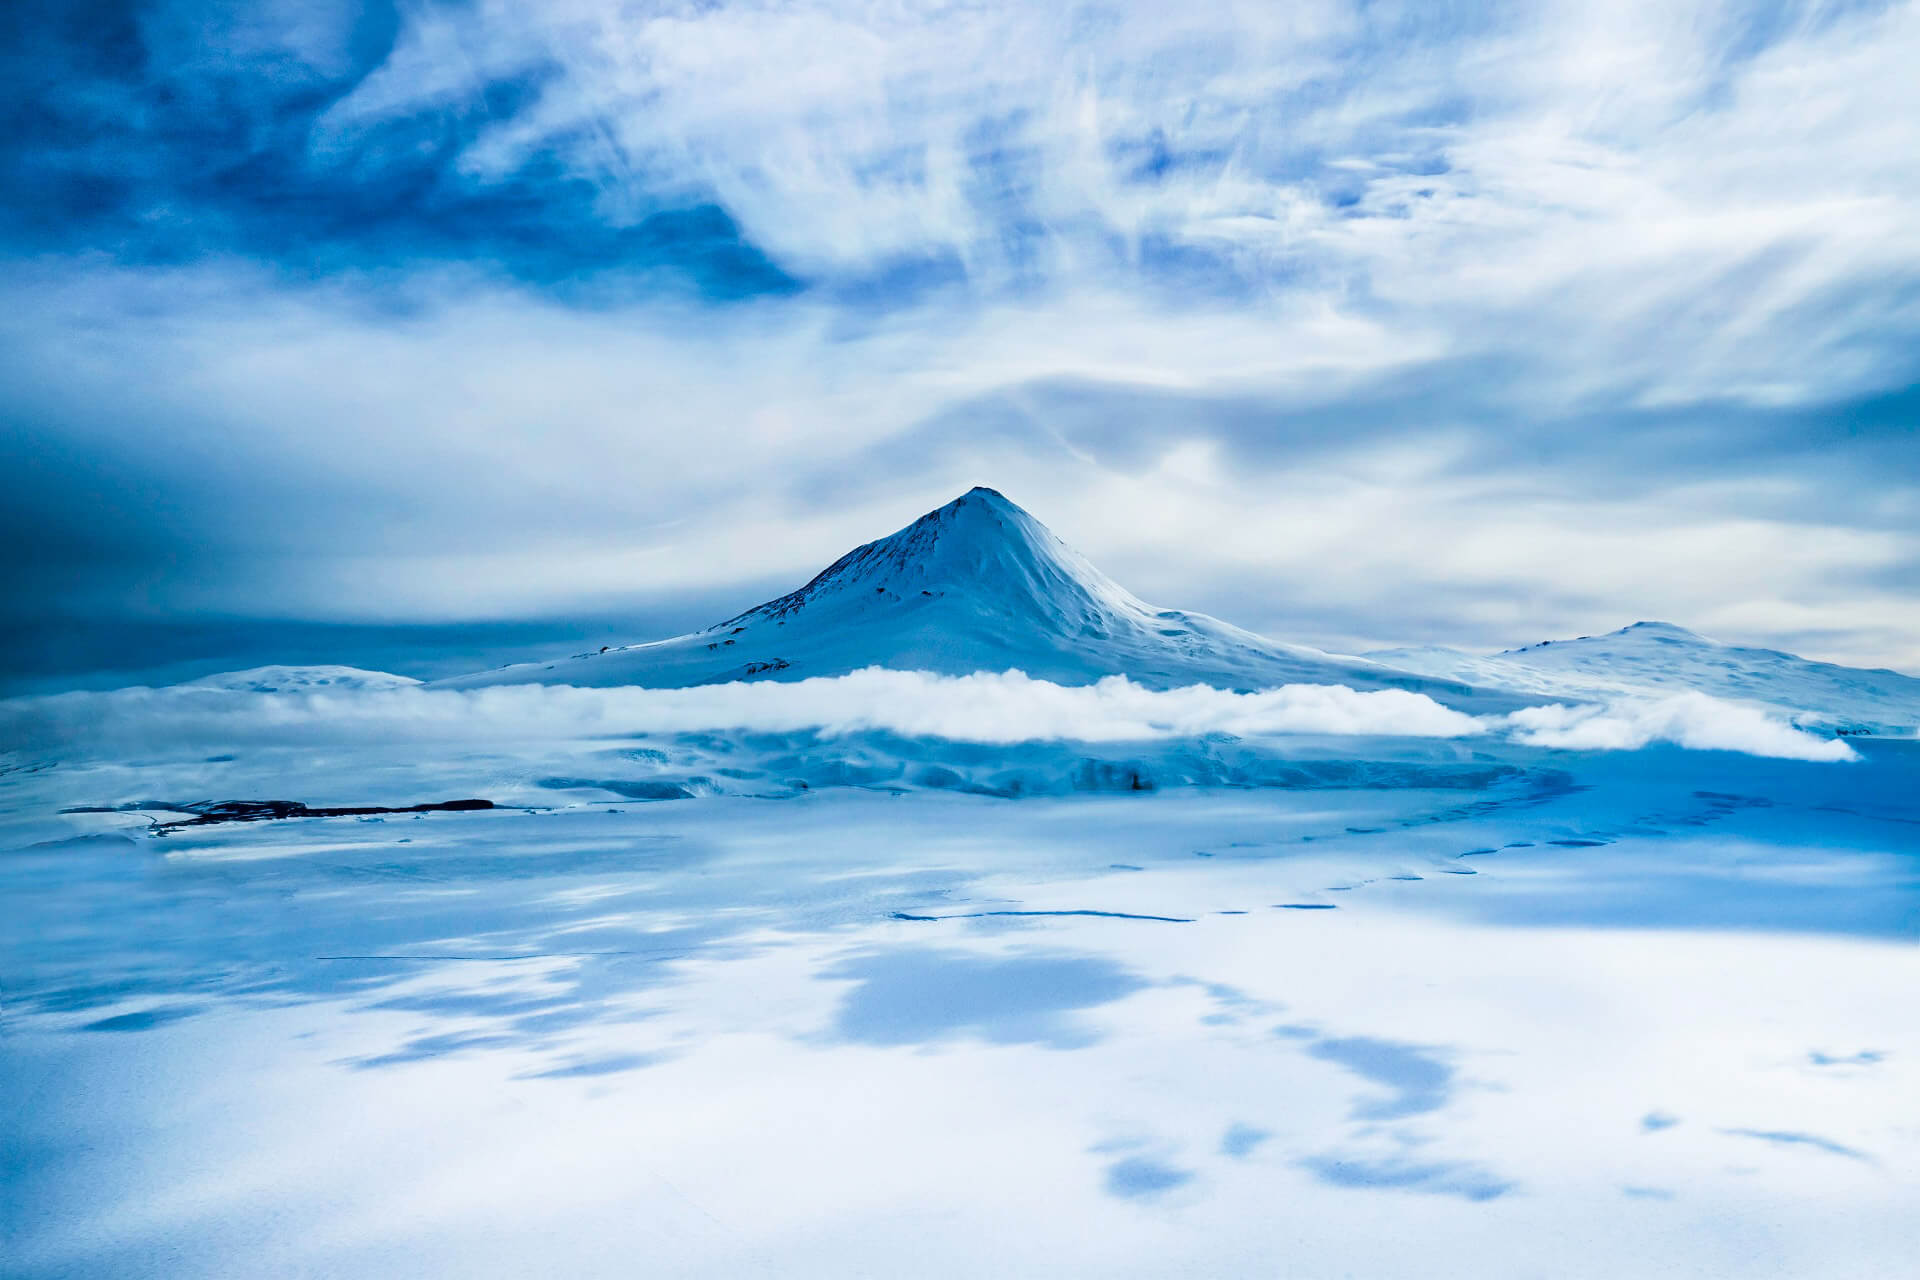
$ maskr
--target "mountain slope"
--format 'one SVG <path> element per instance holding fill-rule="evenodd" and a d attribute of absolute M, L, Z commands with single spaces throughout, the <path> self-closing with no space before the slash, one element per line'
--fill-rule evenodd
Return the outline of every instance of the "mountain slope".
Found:
<path fill-rule="evenodd" d="M 991 489 L 976 488 L 892 535 L 852 550 L 799 589 L 697 633 L 545 663 L 523 664 L 439 682 L 448 688 L 513 683 L 674 687 L 752 679 L 788 680 L 837 675 L 873 665 L 950 674 L 1016 669 L 1057 683 L 1084 684 L 1117 673 L 1158 689 L 1196 683 L 1251 690 L 1295 682 L 1339 683 L 1362 689 L 1405 688 L 1483 710 L 1498 702 L 1450 678 L 1411 673 L 1370 661 L 1272 641 L 1206 616 L 1148 606 L 1106 577 L 1017 505 Z"/>
<path fill-rule="evenodd" d="M 1723 644 L 1667 622 L 1640 622 L 1605 635 L 1541 643 L 1488 656 L 1478 656 L 1447 648 L 1413 648 L 1376 651 L 1366 656 L 1399 667 L 1538 697 L 1588 700 L 1629 695 L 1669 694 L 1688 690 L 1787 711 L 1806 726 L 1882 733 L 1906 731 L 1920 725 L 1920 679 L 1883 669 L 1860 669 L 1809 660 L 1781 651 Z"/>

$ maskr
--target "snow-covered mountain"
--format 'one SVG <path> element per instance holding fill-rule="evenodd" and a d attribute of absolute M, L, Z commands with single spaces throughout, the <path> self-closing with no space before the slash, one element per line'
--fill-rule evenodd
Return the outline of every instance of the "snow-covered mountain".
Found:
<path fill-rule="evenodd" d="M 1790 712 L 1803 726 L 1880 733 L 1907 731 L 1920 725 L 1920 679 L 1883 669 L 1862 669 L 1814 661 L 1781 651 L 1724 644 L 1669 623 L 1644 621 L 1604 635 L 1545 642 L 1484 657 L 1442 647 L 1388 649 L 1366 655 L 1393 666 L 1540 698 L 1586 700 L 1693 691 Z"/>
<path fill-rule="evenodd" d="M 873 665 L 950 674 L 1016 669 L 1056 683 L 1085 684 L 1116 673 L 1156 689 L 1202 683 L 1242 690 L 1302 682 L 1343 684 L 1359 689 L 1401 688 L 1421 691 L 1449 703 L 1488 710 L 1514 701 L 1480 693 L 1451 677 L 1409 672 L 1371 661 L 1273 641 L 1205 615 L 1150 607 L 1105 576 L 1023 509 L 992 489 L 976 488 L 890 536 L 854 549 L 801 588 L 697 633 L 544 663 L 521 664 L 439 682 L 448 688 L 517 683 L 675 687 L 754 679 L 788 680 L 838 675 Z"/>
<path fill-rule="evenodd" d="M 1806 728 L 1901 734 L 1920 726 L 1920 679 L 1890 671 L 1848 668 L 1771 650 L 1721 644 L 1669 623 L 1641 622 L 1607 635 L 1543 643 L 1488 656 L 1435 647 L 1389 649 L 1352 657 L 1272 640 L 1207 616 L 1147 605 L 1108 578 L 1023 509 L 992 489 L 976 488 L 889 536 L 856 548 L 798 589 L 696 633 L 545 662 L 516 665 L 437 682 L 452 689 L 523 683 L 671 688 L 742 681 L 836 676 L 872 666 L 955 675 L 1016 669 L 1048 682 L 1080 686 L 1114 674 L 1160 690 L 1199 683 L 1243 691 L 1300 683 L 1414 690 L 1458 709 L 1488 713 L 1552 701 L 1585 703 L 1654 698 L 1690 691 L 1785 712 Z"/>

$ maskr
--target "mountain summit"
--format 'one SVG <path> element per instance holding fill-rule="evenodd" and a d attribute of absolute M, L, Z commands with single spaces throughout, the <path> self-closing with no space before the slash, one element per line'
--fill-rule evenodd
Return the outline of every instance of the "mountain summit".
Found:
<path fill-rule="evenodd" d="M 1245 690 L 1301 682 L 1414 689 L 1456 703 L 1479 700 L 1457 681 L 1270 640 L 1207 616 L 1149 606 L 1109 579 L 1026 511 L 993 489 L 979 487 L 922 516 L 907 527 L 845 554 L 803 586 L 697 633 L 545 663 L 521 664 L 441 682 L 454 688 L 506 683 L 678 687 L 743 680 L 833 676 L 872 666 L 956 674 L 1014 669 L 1058 683 L 1085 684 L 1115 674 L 1159 689 L 1199 683 Z"/>
<path fill-rule="evenodd" d="M 1151 611 L 1064 544 L 1033 516 L 992 488 L 977 487 L 893 534 L 850 551 L 797 591 L 765 603 L 719 625 L 720 629 L 763 621 L 785 622 L 805 614 L 857 606 L 865 614 L 875 606 L 898 606 L 956 598 L 975 617 L 997 619 L 1010 626 L 1039 627 L 1092 638 L 1107 637 L 1118 615 Z"/>

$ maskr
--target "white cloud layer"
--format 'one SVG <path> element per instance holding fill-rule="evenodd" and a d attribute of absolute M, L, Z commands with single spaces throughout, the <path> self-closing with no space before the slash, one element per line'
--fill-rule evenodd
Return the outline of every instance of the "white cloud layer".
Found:
<path fill-rule="evenodd" d="M 1549 339 L 1581 362 L 1576 383 L 1635 381 L 1650 399 L 1735 395 L 1775 400 L 1843 380 L 1872 381 L 1888 351 L 1846 341 L 1847 320 L 1777 324 L 1820 303 L 1835 282 L 1911 271 L 1920 246 L 1913 220 L 1912 120 L 1919 117 L 1920 12 L 1913 7 L 1721 0 L 1477 7 L 1348 3 L 1169 5 L 900 4 L 859 0 L 629 6 L 570 0 L 535 6 L 487 0 L 466 10 L 421 9 L 386 66 L 332 110 L 317 145 L 475 93 L 488 83 L 553 68 L 537 106 L 481 134 L 464 155 L 467 171 L 482 180 L 552 154 L 598 188 L 606 217 L 640 219 L 665 179 L 716 196 L 775 260 L 803 275 L 835 276 L 950 255 L 975 285 L 1105 274 L 1141 265 L 1163 245 L 1221 256 L 1258 291 L 1387 304 L 1421 329 L 1466 310 L 1488 321 L 1551 310 Z"/>
<path fill-rule="evenodd" d="M 374 740 L 493 744 L 703 731 L 788 732 L 817 730 L 834 737 L 873 732 L 994 744 L 1045 741 L 1115 742 L 1226 734 L 1249 738 L 1286 735 L 1435 738 L 1508 737 L 1524 745 L 1585 750 L 1633 749 L 1656 742 L 1793 759 L 1837 762 L 1855 756 L 1846 743 L 1807 734 L 1757 710 L 1691 693 L 1650 703 L 1528 709 L 1506 717 L 1475 717 L 1444 707 L 1423 695 L 1397 690 L 1358 692 L 1340 685 L 1292 685 L 1245 695 L 1202 686 L 1156 692 L 1115 676 L 1089 686 L 1061 686 L 1013 671 L 953 677 L 871 668 L 847 676 L 663 690 L 527 685 L 456 691 L 417 686 L 311 689 L 271 694 L 209 684 L 73 693 L 0 701 L 0 740 L 28 750 L 78 749 L 86 754 L 164 750 L 185 745 L 336 743 Z"/>
<path fill-rule="evenodd" d="M 1856 753 L 1842 740 L 1808 734 L 1761 710 L 1694 692 L 1688 692 L 1653 700 L 1619 702 L 1607 706 L 1554 704 L 1512 712 L 1513 739 L 1526 745 L 1577 750 L 1633 750 L 1654 742 L 1668 742 L 1692 749 L 1732 751 L 1781 758 L 1832 762 L 1856 759 Z"/>
<path fill-rule="evenodd" d="M 480 190 L 555 171 L 593 191 L 604 224 L 637 225 L 656 208 L 715 200 L 802 291 L 721 308 L 621 292 L 586 307 L 503 281 L 486 260 L 347 271 L 296 287 L 271 262 L 201 261 L 179 268 L 58 258 L 0 285 L 0 379 L 45 446 L 18 432 L 22 538 L 70 520 L 78 565 L 16 593 L 85 616 L 127 609 L 371 620 L 611 612 L 644 596 L 792 587 L 840 553 L 981 482 L 1002 487 L 1143 597 L 1336 649 L 1440 641 L 1490 649 L 1652 617 L 1835 660 L 1920 667 L 1920 478 L 1911 459 L 1911 397 L 1867 422 L 1852 404 L 1920 381 L 1920 5 L 1637 0 L 1609 5 L 896 3 L 892 0 L 406 5 L 394 52 L 296 144 L 315 170 L 352 164 L 354 140 L 521 91 L 460 141 L 451 171 Z M 294 58 L 326 63 L 330 45 L 302 24 L 272 23 Z"/>

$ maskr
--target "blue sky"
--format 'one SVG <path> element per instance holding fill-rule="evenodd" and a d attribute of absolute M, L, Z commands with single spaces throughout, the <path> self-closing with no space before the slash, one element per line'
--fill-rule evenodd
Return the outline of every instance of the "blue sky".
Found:
<path fill-rule="evenodd" d="M 1302 4 L 697 3 L 123 4 L 18 0 L 0 13 L 0 532 L 12 550 L 0 626 L 125 628 L 225 619 L 425 627 L 531 619 L 670 630 L 731 614 L 979 482 L 1000 487 L 1141 596 L 1342 649 L 1422 641 L 1491 648 L 1663 617 L 1718 637 L 1920 670 L 1920 76 L 1920 10 L 1886 4 Z"/>

